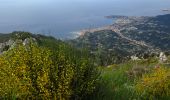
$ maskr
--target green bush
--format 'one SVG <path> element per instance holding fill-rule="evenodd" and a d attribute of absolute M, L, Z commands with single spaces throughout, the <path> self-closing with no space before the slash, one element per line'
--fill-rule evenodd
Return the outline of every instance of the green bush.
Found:
<path fill-rule="evenodd" d="M 32 42 L 29 44 L 23 47 L 22 43 L 18 43 L 17 46 L 9 50 L 0 56 L 0 98 L 3 99 L 57 99 L 61 100 L 76 99 L 83 99 L 88 97 L 95 89 L 96 85 L 98 81 L 98 71 L 88 56 L 84 51 L 77 50 L 72 48 L 67 45 L 61 44 L 56 45 L 56 50 L 50 50 L 44 47 L 40 47 Z"/>

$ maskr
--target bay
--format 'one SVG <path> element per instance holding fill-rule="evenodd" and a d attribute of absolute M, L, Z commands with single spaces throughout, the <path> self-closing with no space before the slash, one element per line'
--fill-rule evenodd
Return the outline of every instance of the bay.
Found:
<path fill-rule="evenodd" d="M 99 27 L 111 24 L 113 20 L 107 19 L 103 16 L 114 15 L 139 16 L 154 16 L 162 14 L 167 14 L 161 10 L 164 9 L 170 9 L 170 0 L 0 0 L 0 33 L 8 33 L 14 31 L 26 31 L 36 33 L 40 33 L 42 34 L 55 36 L 55 37 L 64 39 L 69 38 L 74 38 L 77 32 L 84 29 Z"/>

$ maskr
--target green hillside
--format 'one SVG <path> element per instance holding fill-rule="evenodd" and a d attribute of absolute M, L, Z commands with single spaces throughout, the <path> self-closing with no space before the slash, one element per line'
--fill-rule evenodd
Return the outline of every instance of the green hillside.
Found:
<path fill-rule="evenodd" d="M 149 56 L 156 55 L 157 55 L 162 51 L 167 53 L 168 55 L 170 52 L 170 14 L 166 14 L 168 15 L 164 15 L 153 17 L 118 17 L 118 19 L 126 22 L 118 22 L 112 25 L 108 26 L 108 29 L 100 30 L 92 32 L 87 32 L 83 35 L 71 41 L 70 43 L 76 47 L 81 48 L 88 48 L 91 52 L 91 54 L 95 56 L 96 58 L 97 56 L 96 61 L 99 65 L 103 65 L 106 66 L 110 64 L 116 63 L 120 63 L 125 62 L 130 59 L 131 56 L 136 56 L 140 58 L 145 58 Z M 112 31 L 115 29 L 120 31 L 121 32 Z M 109 28 L 112 27 L 114 28 Z"/>
<path fill-rule="evenodd" d="M 17 99 L 33 99 L 37 100 L 46 99 L 57 99 L 61 100 L 76 99 L 82 99 L 87 98 L 93 93 L 98 82 L 99 72 L 91 59 L 90 55 L 84 50 L 79 50 L 69 45 L 54 38 L 41 35 L 34 35 L 30 33 L 24 32 L 16 32 L 12 33 L 13 37 L 5 37 L 11 39 L 15 39 L 15 42 L 9 46 L 9 49 L 2 53 L 0 56 L 0 99 L 14 100 Z M 9 34 L 5 36 L 11 36 L 11 34 Z M 23 43 L 27 40 L 26 44 Z"/>

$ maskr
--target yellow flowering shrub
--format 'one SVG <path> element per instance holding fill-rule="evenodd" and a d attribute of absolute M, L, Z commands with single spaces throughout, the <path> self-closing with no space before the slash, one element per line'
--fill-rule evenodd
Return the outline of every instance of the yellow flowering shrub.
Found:
<path fill-rule="evenodd" d="M 21 44 L 18 45 L 18 46 L 12 49 L 0 56 L 1 61 L 0 62 L 0 75 L 1 73 L 0 89 L 2 92 L 0 91 L 1 97 L 3 94 L 14 95 L 16 96 L 16 98 L 22 97 L 23 99 L 23 95 L 26 97 L 30 96 L 31 97 L 33 95 L 35 97 L 34 95 L 44 95 L 44 97 L 49 96 L 48 90 L 45 87 L 49 80 L 48 79 L 48 72 L 51 65 L 51 61 L 49 57 L 50 55 L 49 50 L 43 49 L 45 48 L 40 48 L 37 46 L 33 44 L 30 44 L 30 45 L 26 47 Z M 15 93 L 16 94 L 11 94 L 11 92 Z"/>
<path fill-rule="evenodd" d="M 146 74 L 139 80 L 135 86 L 137 92 L 142 98 L 149 99 L 162 98 L 170 96 L 170 69 L 162 67 L 158 68 L 155 68 L 152 73 L 148 74 Z"/>
<path fill-rule="evenodd" d="M 0 55 L 0 99 L 41 99 L 45 100 L 50 99 L 58 100 L 79 99 L 86 97 L 86 95 L 91 93 L 94 91 L 96 83 L 98 77 L 97 76 L 98 72 L 93 65 L 94 64 L 89 62 L 89 58 L 85 57 L 83 58 L 81 53 L 79 53 L 73 49 L 64 45 L 59 46 L 59 48 L 54 50 L 53 52 L 46 48 L 38 46 L 39 45 L 32 42 L 26 45 L 22 45 L 22 40 L 16 44 L 15 47 Z"/>
<path fill-rule="evenodd" d="M 17 59 L 18 54 L 17 56 L 12 56 L 10 57 L 6 55 L 2 55 L 4 56 L 0 56 L 0 93 L 1 97 L 10 97 L 11 100 L 13 96 L 20 97 L 26 94 L 29 94 L 28 88 L 27 84 L 28 86 L 28 81 L 26 81 L 24 80 L 28 78 L 25 77 L 25 71 L 26 73 L 25 68 L 26 68 L 24 64 L 20 64 L 19 62 L 16 62 L 21 60 Z M 22 79 L 23 81 L 20 80 Z"/>

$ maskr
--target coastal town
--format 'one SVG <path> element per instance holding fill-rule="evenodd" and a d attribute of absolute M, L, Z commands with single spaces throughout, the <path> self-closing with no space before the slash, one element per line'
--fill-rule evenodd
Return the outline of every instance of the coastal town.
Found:
<path fill-rule="evenodd" d="M 112 31 L 117 33 L 120 37 L 127 40 L 133 44 L 137 44 L 138 45 L 147 47 L 151 47 L 151 46 L 147 44 L 143 41 L 140 41 L 132 39 L 124 35 L 121 31 L 125 29 L 130 30 L 137 30 L 137 28 L 133 26 L 130 26 L 130 27 L 128 26 L 132 24 L 133 25 L 133 23 L 138 23 L 136 22 L 140 23 L 143 22 L 143 23 L 147 21 L 146 19 L 149 17 L 135 17 L 119 16 L 115 16 L 111 15 L 113 16 L 106 16 L 106 18 L 111 18 L 116 19 L 114 23 L 111 25 L 106 26 L 102 27 L 89 29 L 83 30 L 79 32 L 80 37 L 87 33 L 92 33 L 97 31 L 108 30 L 112 30 Z"/>
<path fill-rule="evenodd" d="M 138 17 L 134 16 L 114 16 L 114 15 L 106 17 L 107 18 L 115 20 L 113 21 L 114 23 L 110 25 L 102 27 L 89 29 L 86 29 L 79 32 L 79 36 L 80 40 L 78 41 L 84 41 L 85 43 L 89 43 L 90 40 L 92 42 L 90 42 L 93 48 L 94 45 L 98 45 L 95 47 L 100 48 L 101 48 L 105 50 L 104 48 L 108 46 L 109 50 L 108 52 L 113 51 L 115 48 L 121 50 L 125 51 L 124 50 L 133 55 L 136 51 L 140 51 L 143 54 L 144 51 L 151 54 L 153 53 L 157 53 L 156 54 L 162 51 L 165 51 L 170 52 L 166 49 L 170 47 L 169 35 L 170 30 L 169 23 L 170 22 L 166 20 L 169 18 L 170 14 L 166 14 L 168 15 L 162 15 L 153 17 L 143 16 Z M 107 43 L 108 40 L 116 42 L 112 44 L 107 44 Z M 114 38 L 109 38 L 109 36 L 112 37 Z M 110 34 L 108 35 L 107 33 L 109 32 Z M 100 41 L 97 40 L 99 39 Z"/>

